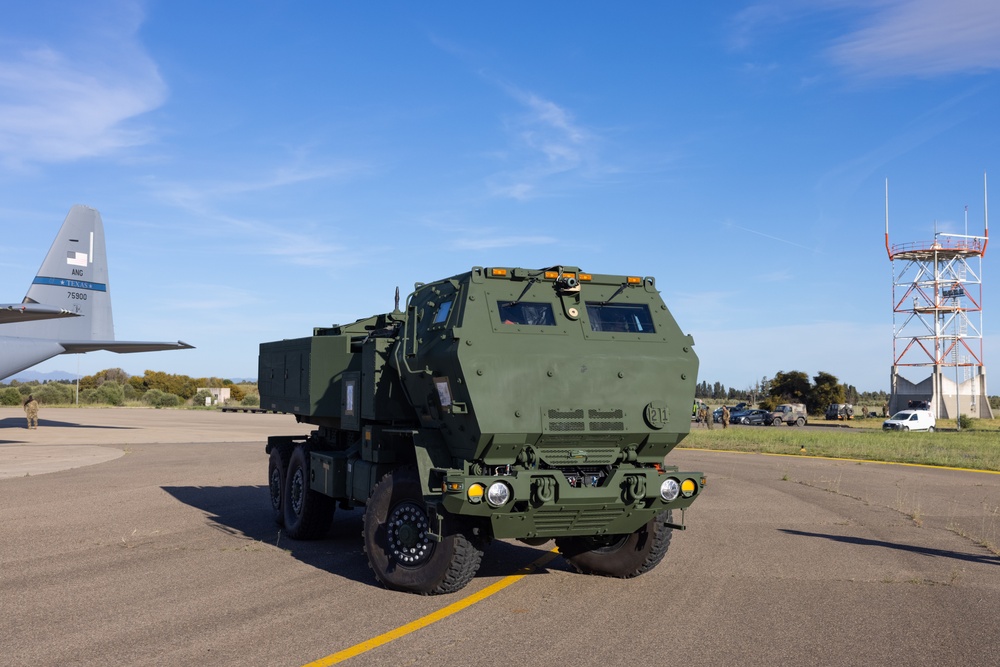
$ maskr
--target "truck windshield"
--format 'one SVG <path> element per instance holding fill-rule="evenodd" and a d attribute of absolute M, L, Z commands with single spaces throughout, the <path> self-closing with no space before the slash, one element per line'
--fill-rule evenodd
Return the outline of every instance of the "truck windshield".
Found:
<path fill-rule="evenodd" d="M 592 330 L 596 332 L 608 332 L 655 333 L 652 317 L 647 304 L 630 304 L 587 302 L 586 307 Z"/>
<path fill-rule="evenodd" d="M 524 302 L 512 303 L 508 301 L 497 301 L 500 319 L 505 324 L 555 326 L 555 320 L 552 306 L 548 303 L 536 302 Z"/>

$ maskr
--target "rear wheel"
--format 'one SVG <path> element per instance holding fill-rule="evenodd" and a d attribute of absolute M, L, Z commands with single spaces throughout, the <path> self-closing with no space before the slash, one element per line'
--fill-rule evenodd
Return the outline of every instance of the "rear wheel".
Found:
<path fill-rule="evenodd" d="M 411 468 L 400 468 L 386 475 L 377 483 L 367 504 L 364 517 L 364 546 L 369 564 L 378 580 L 388 588 L 426 595 L 449 593 L 459 590 L 469 583 L 478 570 L 482 557 L 482 545 L 454 524 L 456 520 L 449 516 L 444 517 L 444 536 L 440 542 L 430 538 L 430 522 L 417 472 Z"/>
<path fill-rule="evenodd" d="M 285 478 L 285 487 L 282 494 L 282 513 L 287 534 L 294 539 L 315 539 L 324 535 L 329 528 L 335 508 L 334 499 L 310 489 L 308 485 L 310 477 L 310 449 L 305 445 L 297 445 L 291 453 Z"/>
<path fill-rule="evenodd" d="M 805 420 L 803 417 L 799 417 L 796 421 L 796 426 L 800 427 L 805 425 Z"/>
<path fill-rule="evenodd" d="M 931 426 L 929 427 L 928 428 L 928 432 L 933 432 L 935 431 L 935 427 Z"/>
<path fill-rule="evenodd" d="M 664 510 L 631 534 L 597 537 L 579 537 L 557 538 L 556 543 L 560 553 L 577 571 L 586 574 L 624 578 L 631 578 L 647 572 L 658 564 L 667 553 L 673 530 L 667 526 L 671 521 L 671 510 Z"/>
<path fill-rule="evenodd" d="M 779 426 L 783 423 L 780 417 L 775 417 L 771 422 L 772 427 L 773 426 Z"/>
<path fill-rule="evenodd" d="M 282 500 L 284 493 L 284 487 L 287 468 L 291 451 L 289 447 L 275 446 L 270 453 L 268 469 L 268 485 L 273 518 L 279 526 L 284 526 L 284 521 Z"/>

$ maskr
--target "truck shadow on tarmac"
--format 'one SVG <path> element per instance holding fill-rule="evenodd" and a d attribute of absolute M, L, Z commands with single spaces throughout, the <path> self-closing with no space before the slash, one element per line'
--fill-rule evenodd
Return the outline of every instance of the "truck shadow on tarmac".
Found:
<path fill-rule="evenodd" d="M 206 487 L 166 486 L 161 488 L 181 503 L 205 512 L 211 526 L 240 540 L 268 544 L 286 551 L 297 560 L 323 571 L 357 582 L 381 588 L 367 564 L 362 537 L 364 507 L 347 510 L 337 508 L 328 533 L 321 539 L 304 541 L 289 539 L 273 520 L 267 486 Z M 500 541 L 495 541 L 486 548 L 477 577 L 501 577 L 514 574 L 554 547 L 554 542 L 538 547 Z M 568 570 L 561 558 L 531 571 L 532 575 L 543 574 L 551 570 Z"/>
<path fill-rule="evenodd" d="M 966 553 L 912 545 L 896 543 L 850 536 L 816 533 L 787 529 L 780 529 L 783 533 L 796 536 L 820 538 L 851 544 L 892 549 L 941 558 L 947 558 L 990 565 L 1000 565 L 1000 557 L 992 555 Z"/>

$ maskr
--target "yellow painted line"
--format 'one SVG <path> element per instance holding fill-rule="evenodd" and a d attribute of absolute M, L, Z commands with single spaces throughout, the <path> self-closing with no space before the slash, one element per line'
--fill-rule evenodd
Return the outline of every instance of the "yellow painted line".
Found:
<path fill-rule="evenodd" d="M 791 454 L 756 452 L 747 452 L 731 450 L 725 450 L 679 447 L 674 449 L 695 452 L 711 452 L 750 455 L 756 455 L 813 459 L 822 460 L 902 466 L 924 468 L 935 470 L 943 470 L 1000 475 L 999 471 L 952 467 L 926 464 L 858 459 L 819 456 L 803 454 Z"/>
<path fill-rule="evenodd" d="M 355 645 L 351 647 L 304 665 L 303 667 L 325 667 L 339 663 L 371 650 L 442 620 L 479 602 L 495 594 L 526 576 L 534 570 L 543 566 L 552 561 L 558 554 L 557 550 L 553 549 L 515 574 L 511 575 L 437 611 L 378 636 Z"/>

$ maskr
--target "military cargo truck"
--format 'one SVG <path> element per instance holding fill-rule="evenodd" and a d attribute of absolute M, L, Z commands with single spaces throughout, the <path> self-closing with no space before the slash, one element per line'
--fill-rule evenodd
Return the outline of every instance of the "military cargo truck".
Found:
<path fill-rule="evenodd" d="M 298 421 L 317 426 L 309 436 L 275 436 L 268 438 L 270 500 L 275 519 L 292 539 L 319 538 L 328 530 L 335 508 L 364 507 L 364 550 L 377 579 L 389 588 L 423 594 L 449 593 L 464 587 L 476 573 L 485 547 L 492 539 L 517 539 L 536 546 L 553 539 L 564 558 L 580 572 L 629 578 L 648 571 L 664 558 L 674 529 L 684 529 L 682 513 L 705 488 L 705 475 L 664 465 L 664 457 L 690 432 L 686 407 L 693 399 L 698 366 L 691 336 L 682 334 L 650 277 L 591 274 L 570 266 L 536 270 L 505 267 L 474 267 L 471 271 L 431 283 L 417 283 L 403 310 L 395 310 L 342 325 L 315 328 L 310 337 L 264 343 L 260 347 L 258 380 L 262 407 L 293 414 Z"/>

